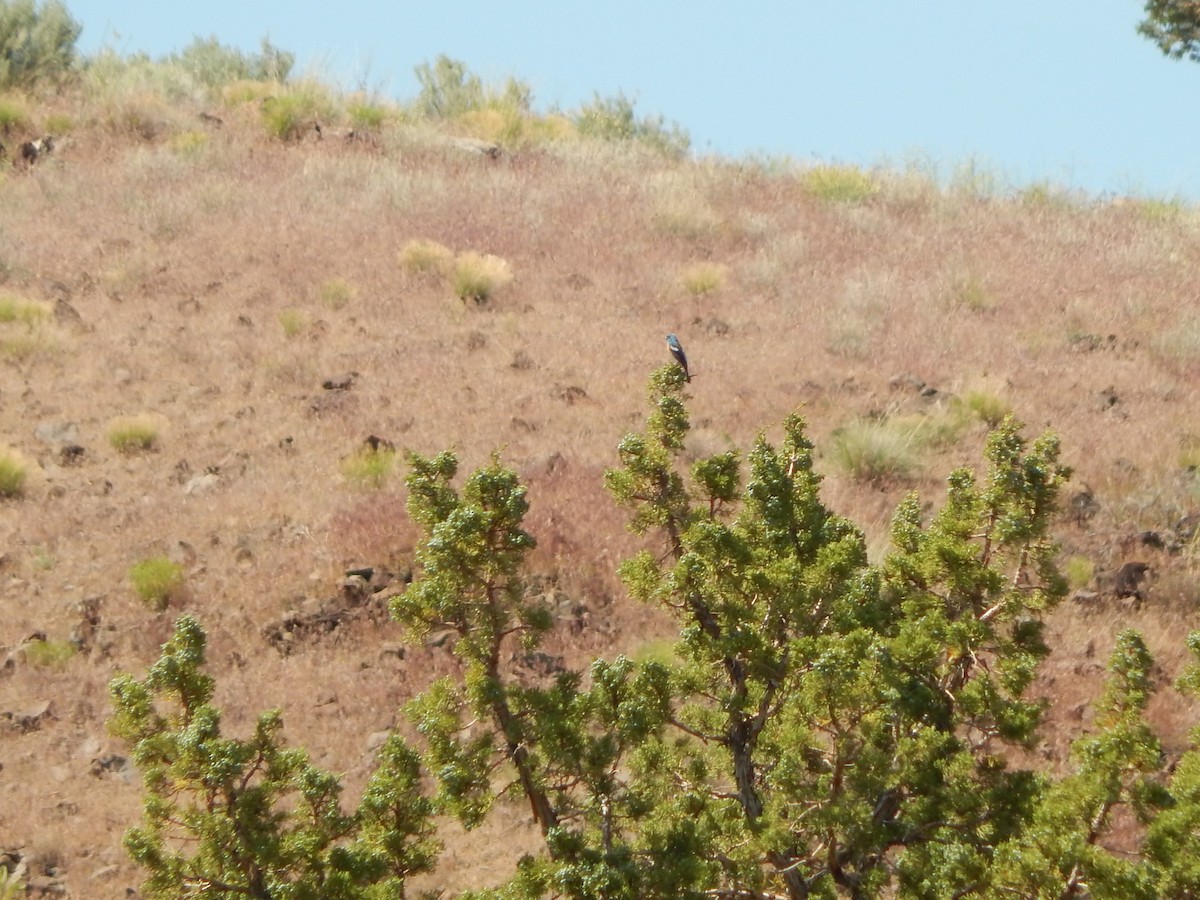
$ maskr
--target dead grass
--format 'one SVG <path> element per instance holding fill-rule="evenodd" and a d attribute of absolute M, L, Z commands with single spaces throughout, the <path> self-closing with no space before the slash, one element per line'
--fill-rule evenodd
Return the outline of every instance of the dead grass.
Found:
<path fill-rule="evenodd" d="M 136 786 L 88 771 L 91 758 L 120 749 L 104 731 L 108 678 L 152 663 L 171 625 L 125 586 L 130 562 L 174 549 L 186 567 L 187 591 L 172 603 L 200 615 L 212 639 L 210 658 L 231 733 L 246 733 L 258 710 L 281 705 L 289 734 L 358 791 L 370 764 L 367 735 L 402 722 L 397 709 L 450 661 L 422 648 L 403 660 L 381 656 L 380 644 L 399 639 L 393 625 L 373 625 L 283 658 L 265 644 L 261 629 L 288 608 L 333 597 L 347 567 L 407 565 L 413 540 L 397 469 L 379 491 L 346 491 L 339 460 L 371 434 L 428 454 L 453 445 L 467 469 L 485 463 L 495 447 L 529 480 L 536 574 L 552 581 L 561 618 L 551 644 L 575 663 L 671 639 L 657 615 L 627 600 L 613 570 L 636 545 L 599 485 L 621 436 L 642 421 L 647 373 L 670 361 L 661 336 L 679 333 L 696 376 L 689 389 L 697 452 L 747 444 L 801 406 L 818 447 L 827 501 L 865 527 L 877 559 L 895 503 L 910 488 L 936 504 L 952 467 L 978 462 L 984 427 L 893 388 L 892 377 L 908 372 L 945 395 L 984 389 L 1013 407 L 1034 433 L 1053 426 L 1077 478 L 1093 487 L 1100 510 L 1086 526 L 1062 525 L 1071 553 L 1109 570 L 1121 538 L 1140 529 L 1168 529 L 1200 507 L 1194 474 L 1197 351 L 1186 311 L 1200 292 L 1191 210 L 1164 216 L 1122 205 L 997 196 L 977 170 L 942 192 L 919 172 L 869 173 L 874 194 L 838 199 L 814 190 L 795 167 L 720 161 L 674 162 L 639 147 L 576 140 L 528 144 L 496 160 L 462 151 L 437 130 L 384 120 L 374 146 L 300 135 L 288 143 L 268 136 L 259 115 L 263 94 L 245 89 L 222 109 L 225 128 L 201 128 L 187 98 L 165 108 L 114 92 L 29 113 L 34 121 L 69 113 L 79 124 L 54 163 L 0 179 L 0 293 L 37 305 L 36 321 L 0 321 L 0 341 L 24 340 L 29 352 L 0 353 L 0 434 L 26 459 L 39 461 L 36 516 L 26 500 L 0 504 L 0 577 L 6 600 L 0 645 L 13 649 L 35 631 L 62 643 L 79 627 L 78 602 L 102 596 L 98 637 L 64 666 L 18 666 L 0 681 L 0 711 L 53 698 L 57 717 L 39 732 L 0 735 L 7 799 L 0 807 L 0 833 L 12 842 L 60 848 L 72 894 L 107 900 L 138 884 L 118 837 L 140 812 Z M 1094 697 L 1097 666 L 1121 625 L 1143 627 L 1172 672 L 1194 597 L 1194 552 L 1163 556 L 1143 609 L 1063 607 L 1053 618 L 1054 656 L 1039 689 L 1054 697 L 1048 752 L 1084 725 L 1071 711 Z M 907 422 L 920 449 L 903 479 L 857 479 L 833 465 L 834 431 L 854 421 Z M 447 261 L 466 250 L 504 260 L 515 277 L 484 310 L 448 301 Z M 472 867 L 530 836 L 514 806 L 482 841 L 464 835 L 430 886 L 478 883 Z M 151 409 L 171 426 L 157 453 L 123 455 L 106 444 L 113 415 Z M 71 464 L 33 435 L 39 423 L 75 422 L 84 454 Z M 682 272 L 703 264 L 728 276 L 717 291 L 666 290 Z M 308 305 L 324 322 L 286 341 L 278 315 Z M 948 298 L 957 271 L 975 273 L 990 303 Z M 1163 699 L 1154 714 L 1179 734 L 1195 717 Z M 325 390 L 324 380 L 357 372 L 350 389 Z"/>

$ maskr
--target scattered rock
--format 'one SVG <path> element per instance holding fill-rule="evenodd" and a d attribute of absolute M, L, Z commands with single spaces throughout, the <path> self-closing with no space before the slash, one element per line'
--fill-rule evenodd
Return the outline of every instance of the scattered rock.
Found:
<path fill-rule="evenodd" d="M 54 136 L 46 135 L 37 139 L 25 142 L 20 147 L 21 161 L 28 166 L 32 166 L 50 154 L 55 148 Z"/>
<path fill-rule="evenodd" d="M 383 452 L 389 452 L 394 453 L 397 449 L 392 441 L 377 436 L 373 434 L 363 440 L 363 449 L 368 452 L 374 453 Z"/>
<path fill-rule="evenodd" d="M 1089 487 L 1085 483 L 1080 490 L 1071 495 L 1067 503 L 1067 512 L 1069 520 L 1075 524 L 1081 526 L 1092 519 L 1099 511 L 1100 505 Z"/>
<path fill-rule="evenodd" d="M 81 464 L 86 451 L 84 447 L 78 444 L 68 444 L 61 447 L 59 451 L 60 459 L 61 464 L 65 466 L 73 466 Z"/>
<path fill-rule="evenodd" d="M 1115 350 L 1117 343 L 1117 337 L 1113 333 L 1103 337 L 1099 335 L 1088 333 L 1074 334 L 1068 337 L 1068 343 L 1071 350 L 1075 352 L 1093 352 L 1099 350 Z"/>
<path fill-rule="evenodd" d="M 27 733 L 41 729 L 44 724 L 57 718 L 54 714 L 52 700 L 42 700 L 20 710 L 0 711 L 0 720 L 7 722 L 9 728 L 20 733 Z"/>
<path fill-rule="evenodd" d="M 94 645 L 95 637 L 101 624 L 100 608 L 103 601 L 103 595 L 95 595 L 84 599 L 78 602 L 75 607 L 75 612 L 79 616 L 79 620 L 72 630 L 69 636 L 70 643 L 80 652 L 87 653 L 91 651 Z"/>
<path fill-rule="evenodd" d="M 470 154 L 482 156 L 494 160 L 500 159 L 504 154 L 501 147 L 495 143 L 479 139 L 466 137 L 453 137 L 448 139 L 448 145 Z"/>
<path fill-rule="evenodd" d="M 326 390 L 337 391 L 349 390 L 353 385 L 358 376 L 357 372 L 348 372 L 325 379 L 322 383 L 322 388 Z"/>
<path fill-rule="evenodd" d="M 731 332 L 731 326 L 725 321 L 718 318 L 702 319 L 698 317 L 693 324 L 697 326 L 702 330 L 716 337 L 727 337 Z"/>
<path fill-rule="evenodd" d="M 510 364 L 510 367 L 519 371 L 528 371 L 537 368 L 532 358 L 523 350 L 518 350 L 514 355 L 513 359 Z"/>
<path fill-rule="evenodd" d="M 580 273 L 572 273 L 566 277 L 565 282 L 571 289 L 578 291 L 591 287 L 593 283 L 592 280 L 585 275 Z"/>
<path fill-rule="evenodd" d="M 931 398 L 938 395 L 939 391 L 911 372 L 905 372 L 895 375 L 889 379 L 889 387 L 894 391 L 906 391 L 915 393 L 924 398 Z"/>
<path fill-rule="evenodd" d="M 67 421 L 65 422 L 44 422 L 37 425 L 34 430 L 34 437 L 41 442 L 51 446 L 60 448 L 78 444 L 79 434 L 77 423 Z"/>
<path fill-rule="evenodd" d="M 61 326 L 71 328 L 75 330 L 88 330 L 81 315 L 67 300 L 60 297 L 55 301 L 54 312 L 55 321 Z"/>
<path fill-rule="evenodd" d="M 125 757 L 115 753 L 107 753 L 92 759 L 89 768 L 90 773 L 93 777 L 100 778 L 110 774 L 128 781 L 131 775 L 131 768 L 128 761 Z"/>
<path fill-rule="evenodd" d="M 477 331 L 473 331 L 467 335 L 466 345 L 467 351 L 476 351 L 482 349 L 487 346 L 487 337 L 481 332 Z"/>
<path fill-rule="evenodd" d="M 1112 593 L 1119 598 L 1132 598 L 1139 601 L 1144 600 L 1141 587 L 1149 575 L 1151 568 L 1147 563 L 1139 561 L 1125 562 L 1117 571 L 1112 581 Z"/>
<path fill-rule="evenodd" d="M 1118 404 L 1120 400 L 1113 386 L 1109 386 L 1097 394 L 1099 411 L 1105 411 L 1110 409 Z"/>
<path fill-rule="evenodd" d="M 220 482 L 220 476 L 215 473 L 207 472 L 206 473 L 192 477 L 184 484 L 183 491 L 185 495 L 196 495 L 209 493 L 216 489 Z"/>
<path fill-rule="evenodd" d="M 559 386 L 555 391 L 555 396 L 569 405 L 573 405 L 588 398 L 587 392 L 582 387 L 575 385 Z"/>

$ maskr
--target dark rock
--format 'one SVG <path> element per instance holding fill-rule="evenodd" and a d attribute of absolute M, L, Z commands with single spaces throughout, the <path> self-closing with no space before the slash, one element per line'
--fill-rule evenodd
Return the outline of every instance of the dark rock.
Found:
<path fill-rule="evenodd" d="M 1140 601 L 1144 598 L 1141 587 L 1148 576 L 1151 568 L 1147 563 L 1139 561 L 1131 561 L 1123 564 L 1117 571 L 1113 578 L 1112 587 L 1112 593 L 1119 598 L 1131 598 Z"/>
<path fill-rule="evenodd" d="M 337 391 L 349 390 L 353 385 L 358 376 L 357 372 L 347 372 L 325 379 L 322 383 L 322 388 L 326 390 Z"/>
<path fill-rule="evenodd" d="M 1068 499 L 1067 510 L 1069 520 L 1078 525 L 1082 525 L 1091 520 L 1099 512 L 1100 506 L 1091 489 L 1084 485 L 1080 490 L 1076 492 Z"/>
<path fill-rule="evenodd" d="M 510 367 L 519 371 L 528 371 L 537 367 L 531 357 L 524 350 L 520 350 L 515 353 L 512 361 Z"/>
<path fill-rule="evenodd" d="M 67 466 L 79 465 L 83 460 L 86 451 L 84 447 L 78 444 L 68 444 L 61 447 L 59 452 L 62 465 Z"/>
<path fill-rule="evenodd" d="M 377 436 L 373 434 L 363 440 L 363 449 L 369 452 L 376 453 L 383 451 L 394 453 L 396 450 L 394 443 L 389 440 Z"/>
<path fill-rule="evenodd" d="M 583 290 L 592 286 L 592 280 L 585 275 L 580 273 L 572 273 L 566 277 L 565 282 L 571 289 L 578 291 Z"/>
<path fill-rule="evenodd" d="M 46 723 L 56 718 L 51 701 L 43 700 L 21 710 L 0 711 L 0 720 L 5 720 L 11 729 L 21 733 L 27 733 L 38 730 Z"/>
<path fill-rule="evenodd" d="M 561 386 L 556 389 L 555 394 L 557 398 L 565 402 L 569 405 L 573 405 L 589 398 L 586 392 L 582 387 L 575 385 Z"/>

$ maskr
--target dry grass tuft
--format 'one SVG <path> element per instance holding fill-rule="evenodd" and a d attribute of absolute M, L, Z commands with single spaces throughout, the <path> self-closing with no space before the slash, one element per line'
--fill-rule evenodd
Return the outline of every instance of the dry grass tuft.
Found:
<path fill-rule="evenodd" d="M 10 448 L 0 447 L 0 498 L 13 498 L 18 497 L 23 493 L 28 472 L 28 465 L 22 455 Z"/>
<path fill-rule="evenodd" d="M 495 255 L 467 252 L 456 255 L 449 276 L 450 283 L 455 295 L 464 301 L 482 305 L 488 302 L 495 293 L 512 282 L 513 276 L 510 264 L 505 260 Z"/>
<path fill-rule="evenodd" d="M 679 284 L 683 291 L 692 297 L 698 297 L 713 293 L 723 287 L 727 279 L 727 270 L 722 266 L 709 263 L 700 263 L 691 266 L 684 270 L 679 279 Z"/>
<path fill-rule="evenodd" d="M 132 454 L 156 450 L 160 441 L 161 423 L 158 417 L 147 414 L 140 415 L 119 417 L 112 420 L 108 426 L 107 437 L 111 446 L 119 452 L 125 454 Z"/>
<path fill-rule="evenodd" d="M 454 261 L 454 252 L 441 244 L 431 240 L 415 239 L 407 242 L 398 253 L 398 262 L 404 272 L 414 275 L 443 275 L 450 271 Z"/>

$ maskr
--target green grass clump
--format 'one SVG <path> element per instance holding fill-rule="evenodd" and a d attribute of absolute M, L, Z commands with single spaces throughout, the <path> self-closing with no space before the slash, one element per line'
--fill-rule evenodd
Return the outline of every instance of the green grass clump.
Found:
<path fill-rule="evenodd" d="M 184 158 L 193 159 L 201 156 L 210 144 L 210 138 L 207 133 L 195 130 L 187 130 L 171 136 L 167 144 L 175 153 Z"/>
<path fill-rule="evenodd" d="M 822 165 L 808 170 L 801 175 L 801 180 L 806 190 L 815 197 L 829 202 L 844 203 L 858 203 L 870 198 L 879 192 L 880 184 L 874 176 L 854 166 Z"/>
<path fill-rule="evenodd" d="M 35 301 L 30 301 L 10 296 L 0 296 L 0 324 L 19 324 L 31 328 L 49 319 L 50 315 L 50 309 L 48 305 Z"/>
<path fill-rule="evenodd" d="M 1092 582 L 1095 572 L 1095 567 L 1093 561 L 1087 557 L 1079 555 L 1074 555 L 1067 559 L 1064 568 L 1064 574 L 1071 588 L 1077 590 L 1086 588 Z"/>
<path fill-rule="evenodd" d="M 480 305 L 489 301 L 496 292 L 511 282 L 513 277 L 509 263 L 498 256 L 468 252 L 456 256 L 450 275 L 450 282 L 455 295 L 464 301 L 472 301 Z"/>
<path fill-rule="evenodd" d="M 985 390 L 972 390 L 964 393 L 958 399 L 959 407 L 968 412 L 991 427 L 997 427 L 1012 411 L 1011 405 L 1003 397 Z"/>
<path fill-rule="evenodd" d="M 922 443 L 918 434 L 910 424 L 883 421 L 863 420 L 845 426 L 834 433 L 830 456 L 839 467 L 857 481 L 874 484 L 903 480 L 914 474 L 918 468 L 916 453 Z"/>
<path fill-rule="evenodd" d="M 38 639 L 26 643 L 24 647 L 26 661 L 32 666 L 40 668 L 62 668 L 76 653 L 76 647 L 67 641 L 57 641 Z"/>
<path fill-rule="evenodd" d="M 268 97 L 262 102 L 261 111 L 264 127 L 270 136 L 283 140 L 296 140 L 312 129 L 315 124 L 332 119 L 334 112 L 334 105 L 327 91 L 317 83 L 305 82 L 292 86 L 282 87 L 275 95 Z"/>
<path fill-rule="evenodd" d="M 396 458 L 395 450 L 382 447 L 375 449 L 365 447 L 343 460 L 341 467 L 342 476 L 352 485 L 363 490 L 377 490 L 383 488 L 395 466 Z"/>
<path fill-rule="evenodd" d="M 12 95 L 0 97 L 0 134 L 9 135 L 18 131 L 27 131 L 31 129 L 32 121 L 25 103 L 22 99 Z"/>
<path fill-rule="evenodd" d="M 399 251 L 398 262 L 405 272 L 415 275 L 441 275 L 450 270 L 454 260 L 453 251 L 441 244 L 431 240 L 415 239 L 407 242 Z"/>
<path fill-rule="evenodd" d="M 278 320 L 286 337 L 290 339 L 300 336 L 309 327 L 309 318 L 303 310 L 289 308 L 281 311 L 278 315 Z"/>
<path fill-rule="evenodd" d="M 978 275 L 972 272 L 957 272 L 950 275 L 948 289 L 948 298 L 951 305 L 969 310 L 973 312 L 989 312 L 995 308 L 995 300 L 983 281 Z"/>
<path fill-rule="evenodd" d="M 157 446 L 160 438 L 160 430 L 158 424 L 153 417 L 146 415 L 119 417 L 110 422 L 107 434 L 109 443 L 119 452 L 129 454 L 154 450 Z"/>
<path fill-rule="evenodd" d="M 11 449 L 0 448 L 0 498 L 15 498 L 22 494 L 27 474 L 27 467 L 21 456 Z"/>
<path fill-rule="evenodd" d="M 166 608 L 170 600 L 179 594 L 184 584 L 184 575 L 182 567 L 164 555 L 147 558 L 136 563 L 130 568 L 129 579 L 137 595 L 154 610 L 160 611 Z"/>
<path fill-rule="evenodd" d="M 347 109 L 347 114 L 353 128 L 357 130 L 376 132 L 380 130 L 388 118 L 388 112 L 386 108 L 380 105 L 359 101 L 350 103 Z"/>
<path fill-rule="evenodd" d="M 694 297 L 701 296 L 715 291 L 724 285 L 726 276 L 724 268 L 710 263 L 701 263 L 686 269 L 680 278 L 680 285 L 686 293 Z"/>
<path fill-rule="evenodd" d="M 321 303 L 334 310 L 340 310 L 349 304 L 354 298 L 356 293 L 353 287 L 343 279 L 335 279 L 326 282 L 321 285 L 318 292 Z"/>

